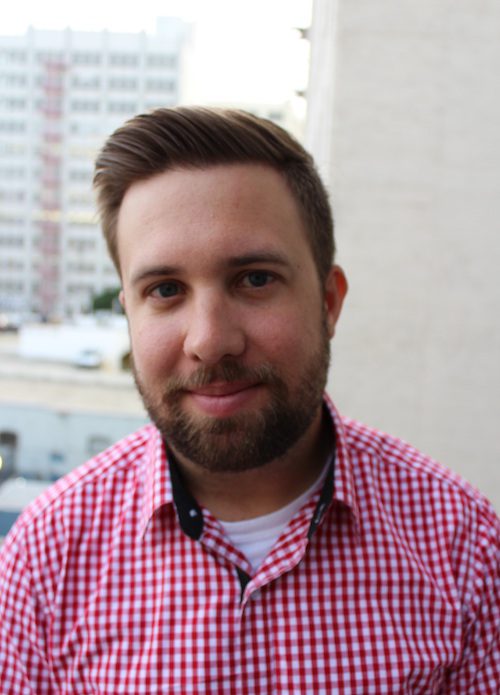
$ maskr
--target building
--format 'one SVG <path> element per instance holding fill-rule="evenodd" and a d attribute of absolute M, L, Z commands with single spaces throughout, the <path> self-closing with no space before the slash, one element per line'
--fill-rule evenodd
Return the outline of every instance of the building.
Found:
<path fill-rule="evenodd" d="M 90 368 L 103 368 L 104 370 L 117 372 L 128 369 L 130 364 L 130 343 L 126 316 L 100 313 L 96 315 L 75 317 L 71 322 L 53 324 L 49 323 L 25 323 L 19 329 L 17 355 L 25 360 L 24 369 L 29 372 L 32 360 L 44 361 L 48 363 L 57 363 Z"/>
<path fill-rule="evenodd" d="M 148 420 L 133 383 L 130 372 L 118 371 L 111 360 L 105 360 L 103 370 L 79 369 L 71 364 L 72 349 L 77 338 L 85 340 L 81 344 L 98 344 L 104 336 L 103 330 L 98 329 L 93 336 L 88 326 L 76 326 L 72 336 L 71 327 L 37 325 L 26 328 L 28 340 L 38 331 L 37 345 L 30 344 L 30 352 L 37 351 L 42 355 L 49 342 L 49 337 L 43 331 L 54 331 L 53 338 L 59 342 L 59 356 L 50 351 L 50 358 L 21 356 L 18 335 L 0 335 L 0 542 L 23 508 L 54 481 L 119 439 L 142 426 Z M 122 331 L 118 329 L 112 343 L 118 356 L 123 349 Z M 66 344 L 66 355 L 60 344 Z M 56 335 L 62 328 L 65 334 Z"/>
<path fill-rule="evenodd" d="M 24 508 L 37 497 L 45 491 L 50 484 L 46 481 L 32 480 L 28 480 L 22 477 L 8 479 L 0 485 L 0 544 L 19 515 Z M 0 481 L 1 479 L 1 469 L 0 471 Z"/>
<path fill-rule="evenodd" d="M 179 99 L 182 53 L 188 27 L 178 19 L 162 19 L 155 34 L 121 34 L 108 32 L 48 31 L 29 30 L 24 36 L 0 36 L 0 311 L 35 312 L 46 317 L 71 315 L 88 309 L 92 295 L 119 283 L 108 256 L 97 224 L 91 184 L 94 157 L 105 137 L 132 115 L 160 106 L 175 105 Z"/>
<path fill-rule="evenodd" d="M 346 0 L 315 0 L 313 23 L 310 34 L 312 59 L 308 97 L 307 142 L 329 184 L 336 216 L 339 258 L 350 279 L 350 291 L 333 349 L 333 368 L 330 390 L 345 413 L 403 437 L 463 475 L 485 492 L 500 510 L 500 442 L 497 429 L 500 406 L 500 293 L 499 289 L 500 245 L 497 222 L 500 217 L 500 92 L 498 88 L 500 5 L 496 0 L 474 3 L 452 3 L 442 0 L 403 4 L 397 0 L 373 0 L 353 3 Z"/>
<path fill-rule="evenodd" d="M 6 479 L 20 477 L 50 482 L 65 474 L 119 439 L 143 425 L 147 418 L 129 371 L 118 370 L 111 365 L 104 369 L 85 369 L 69 364 L 61 358 L 57 361 L 19 355 L 18 335 L 2 335 L 0 341 L 0 483 Z M 115 345 L 120 349 L 120 330 Z M 97 341 L 101 335 L 97 332 Z"/>

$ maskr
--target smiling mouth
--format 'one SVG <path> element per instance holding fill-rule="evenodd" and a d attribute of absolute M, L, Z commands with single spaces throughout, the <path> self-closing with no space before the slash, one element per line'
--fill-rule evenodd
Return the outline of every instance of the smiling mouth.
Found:
<path fill-rule="evenodd" d="M 233 382 L 215 382 L 208 385 L 185 390 L 185 394 L 194 404 L 198 410 L 207 415 L 218 417 L 227 417 L 235 414 L 246 406 L 250 404 L 260 390 L 263 385 L 260 382 L 237 381 Z"/>
<path fill-rule="evenodd" d="M 231 382 L 216 382 L 203 386 L 190 389 L 185 389 L 187 393 L 197 396 L 212 397 L 216 398 L 221 397 L 227 397 L 254 387 L 258 385 L 256 382 L 235 381 Z"/>

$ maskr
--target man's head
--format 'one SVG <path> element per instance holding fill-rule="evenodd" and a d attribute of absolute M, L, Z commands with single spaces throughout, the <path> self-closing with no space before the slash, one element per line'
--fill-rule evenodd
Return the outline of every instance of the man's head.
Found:
<path fill-rule="evenodd" d="M 326 191 L 316 171 L 312 158 L 297 141 L 279 126 L 242 111 L 210 109 L 197 107 L 162 108 L 133 118 L 111 135 L 97 159 L 94 180 L 103 231 L 113 261 L 121 275 L 120 258 L 117 241 L 117 219 L 124 196 L 132 184 L 148 179 L 162 172 L 177 169 L 202 169 L 222 164 L 258 163 L 270 166 L 283 176 L 298 206 L 321 282 L 324 283 L 332 264 L 335 250 L 334 244 L 332 215 Z"/>
<path fill-rule="evenodd" d="M 299 442 L 314 441 L 321 421 L 321 406 L 329 359 L 329 340 L 333 334 L 347 286 L 341 269 L 330 264 L 333 244 L 328 200 L 308 154 L 281 129 L 243 113 L 179 109 L 138 117 L 112 136 L 98 160 L 96 178 L 105 233 L 121 272 L 122 298 L 130 329 L 135 379 L 149 414 L 175 453 L 186 461 L 213 471 L 240 471 L 261 466 L 284 455 Z"/>

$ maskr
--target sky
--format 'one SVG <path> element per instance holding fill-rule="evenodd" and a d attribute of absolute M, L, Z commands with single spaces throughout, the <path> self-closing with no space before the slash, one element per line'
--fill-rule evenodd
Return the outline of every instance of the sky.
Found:
<path fill-rule="evenodd" d="M 74 29 L 95 30 L 106 28 L 118 31 L 153 31 L 155 16 L 179 16 L 190 21 L 200 19 L 222 25 L 237 19 L 243 28 L 249 23 L 254 26 L 265 22 L 275 26 L 282 24 L 300 25 L 310 17 L 311 0 L 144 0 L 134 3 L 126 3 L 121 0 L 88 0 L 78 3 L 72 3 L 67 0 L 19 0 L 9 5 L 8 11 L 4 11 L 1 21 L 1 34 L 21 33 L 30 25 L 40 28 L 60 29 L 69 26 Z"/>
<path fill-rule="evenodd" d="M 177 16 L 195 24 L 194 35 L 196 41 L 193 66 L 194 86 L 202 100 L 221 100 L 278 102 L 291 93 L 304 88 L 307 80 L 307 45 L 293 28 L 310 25 L 312 0 L 143 0 L 130 4 L 122 0 L 86 0 L 79 2 L 52 0 L 14 0 L 2 14 L 0 28 L 1 34 L 23 34 L 30 25 L 38 29 L 62 29 L 68 27 L 77 30 L 145 31 L 154 32 L 157 16 Z"/>

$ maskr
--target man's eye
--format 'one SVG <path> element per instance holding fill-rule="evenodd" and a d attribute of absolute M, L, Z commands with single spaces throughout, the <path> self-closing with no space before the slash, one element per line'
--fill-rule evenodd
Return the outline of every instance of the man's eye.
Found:
<path fill-rule="evenodd" d="M 262 287 L 270 283 L 274 279 L 272 275 L 268 272 L 264 271 L 254 271 L 247 273 L 243 279 L 243 285 L 253 287 L 255 288 Z"/>
<path fill-rule="evenodd" d="M 175 296 L 179 293 L 179 287 L 177 283 L 173 282 L 166 282 L 159 285 L 154 289 L 153 294 L 162 298 L 169 298 Z"/>

